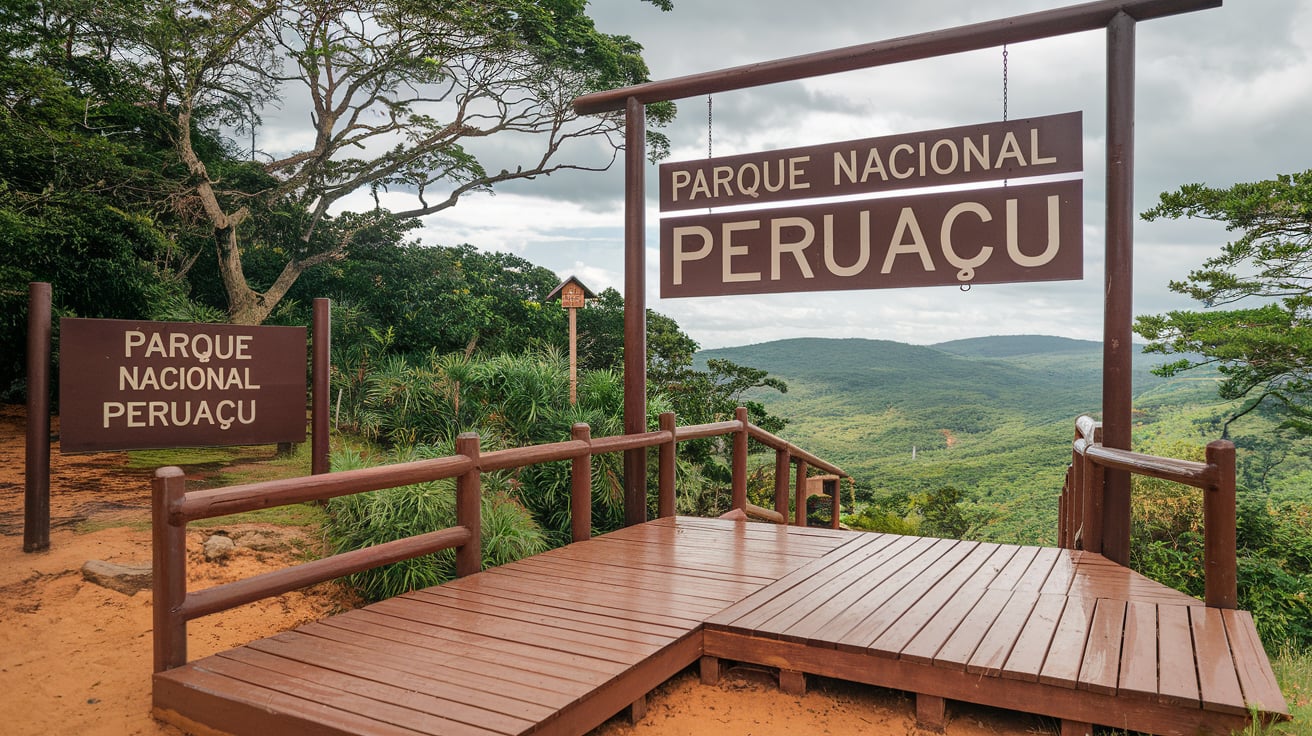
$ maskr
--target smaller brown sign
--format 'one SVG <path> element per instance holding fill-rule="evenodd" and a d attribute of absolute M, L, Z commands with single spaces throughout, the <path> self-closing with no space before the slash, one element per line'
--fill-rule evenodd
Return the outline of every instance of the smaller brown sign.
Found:
<path fill-rule="evenodd" d="M 1017 186 L 715 214 L 664 218 L 660 223 L 661 298 L 681 297 L 1082 279 L 1082 181 L 1070 180 Z"/>
<path fill-rule="evenodd" d="M 585 305 L 585 295 L 583 287 L 573 281 L 565 283 L 560 293 L 562 307 L 567 309 L 574 308 L 583 308 Z"/>
<path fill-rule="evenodd" d="M 829 197 L 1076 172 L 1082 170 L 1082 113 L 1073 113 L 974 125 L 701 160 L 661 164 L 659 172 L 660 212 Z"/>
<path fill-rule="evenodd" d="M 303 441 L 306 433 L 306 329 L 302 327 L 275 327 L 95 319 L 60 319 L 60 439 L 63 452 L 153 448 L 260 444 Z"/>

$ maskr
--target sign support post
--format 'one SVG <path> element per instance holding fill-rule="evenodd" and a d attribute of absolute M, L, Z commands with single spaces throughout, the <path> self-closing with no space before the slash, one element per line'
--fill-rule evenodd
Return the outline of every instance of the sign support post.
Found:
<path fill-rule="evenodd" d="M 625 100 L 625 272 L 624 407 L 624 426 L 626 435 L 646 432 L 646 392 L 645 219 L 645 104 L 633 96 Z M 625 451 L 625 525 L 629 526 L 646 522 L 646 447 Z"/>
<path fill-rule="evenodd" d="M 312 337 L 311 441 L 312 459 L 311 474 L 323 474 L 330 471 L 329 415 L 331 327 L 330 299 L 316 297 L 313 301 Z"/>
<path fill-rule="evenodd" d="M 28 329 L 26 364 L 27 376 L 27 400 L 26 404 L 27 426 L 25 461 L 24 550 L 28 553 L 47 550 L 50 545 L 50 410 L 49 402 L 51 325 L 51 284 L 46 282 L 31 282 L 29 286 Z"/>

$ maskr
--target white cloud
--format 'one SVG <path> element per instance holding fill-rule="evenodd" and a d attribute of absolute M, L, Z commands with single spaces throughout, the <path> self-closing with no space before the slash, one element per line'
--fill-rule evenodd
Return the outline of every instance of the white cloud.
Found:
<path fill-rule="evenodd" d="M 1011 118 L 1084 110 L 1085 276 L 1081 282 L 979 286 L 966 293 L 949 288 L 663 300 L 657 298 L 655 167 L 648 167 L 648 306 L 671 315 L 706 348 L 806 335 L 873 337 L 923 343 L 990 334 L 1039 333 L 1102 339 L 1105 32 L 1089 32 L 1008 47 L 1008 103 Z M 1138 24 L 1135 210 L 1151 208 L 1160 193 L 1197 180 L 1219 187 L 1307 168 L 1312 87 L 1312 6 L 1300 0 L 1248 0 L 1210 10 Z M 664 14 L 637 0 L 594 2 L 590 9 L 603 31 L 630 35 L 645 46 L 652 77 L 658 79 L 933 30 L 1049 8 L 1055 4 L 1038 0 L 924 0 L 914 3 L 872 3 L 862 0 L 798 3 L 786 0 L 678 0 L 674 11 Z M 995 49 L 714 96 L 712 134 L 716 155 L 813 144 L 994 120 L 1001 118 L 1001 49 Z M 571 173 L 508 186 L 497 196 L 475 195 L 425 222 L 420 237 L 436 245 L 468 242 L 485 249 L 511 251 L 565 275 L 573 272 L 595 290 L 623 286 L 623 176 L 617 168 L 602 174 Z M 1136 222 L 1135 312 L 1146 313 L 1192 306 L 1188 300 L 1167 290 L 1168 280 L 1182 278 L 1225 242 L 1225 230 L 1206 223 Z M 676 160 L 706 156 L 706 98 L 680 100 L 680 118 L 668 128 Z"/>

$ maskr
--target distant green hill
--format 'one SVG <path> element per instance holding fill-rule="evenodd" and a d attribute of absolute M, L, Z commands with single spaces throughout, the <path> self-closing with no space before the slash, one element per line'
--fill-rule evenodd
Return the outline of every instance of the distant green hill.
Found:
<path fill-rule="evenodd" d="M 1074 418 L 1083 413 L 1098 416 L 1101 400 L 1102 343 L 1055 337 L 1027 335 L 977 338 L 924 347 L 883 340 L 802 338 L 699 352 L 697 363 L 716 357 L 763 369 L 789 383 L 788 394 L 766 391 L 752 397 L 791 422 L 784 433 L 790 440 L 840 465 L 856 478 L 859 495 L 914 493 L 954 485 L 980 506 L 997 512 L 985 535 L 1003 541 L 1053 541 L 1057 499 L 1069 457 Z M 1150 373 L 1164 359 L 1158 355 L 1137 355 L 1134 362 L 1135 448 L 1151 452 L 1179 441 L 1200 445 L 1219 436 L 1217 424 L 1207 421 L 1226 409 L 1216 398 L 1216 373 L 1198 370 L 1169 380 Z M 1265 482 L 1296 482 L 1302 461 L 1284 467 L 1283 475 L 1266 473 Z M 1260 437 L 1275 425 L 1256 416 L 1246 427 Z M 1244 449 L 1244 437 L 1234 439 Z"/>

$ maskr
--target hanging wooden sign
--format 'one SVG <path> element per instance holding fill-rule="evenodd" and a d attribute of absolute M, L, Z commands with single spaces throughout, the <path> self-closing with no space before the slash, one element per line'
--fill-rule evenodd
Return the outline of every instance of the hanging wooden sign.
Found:
<path fill-rule="evenodd" d="M 1075 173 L 1082 169 L 1080 112 L 1047 117 L 963 127 L 661 166 L 661 211 L 824 197 L 830 201 L 793 207 L 733 207 L 731 212 L 663 217 L 660 226 L 661 294 L 663 298 L 721 295 L 1082 279 L 1082 181 L 1076 179 L 965 189 L 959 185 Z M 956 186 L 954 191 L 872 198 L 880 190 Z"/>

